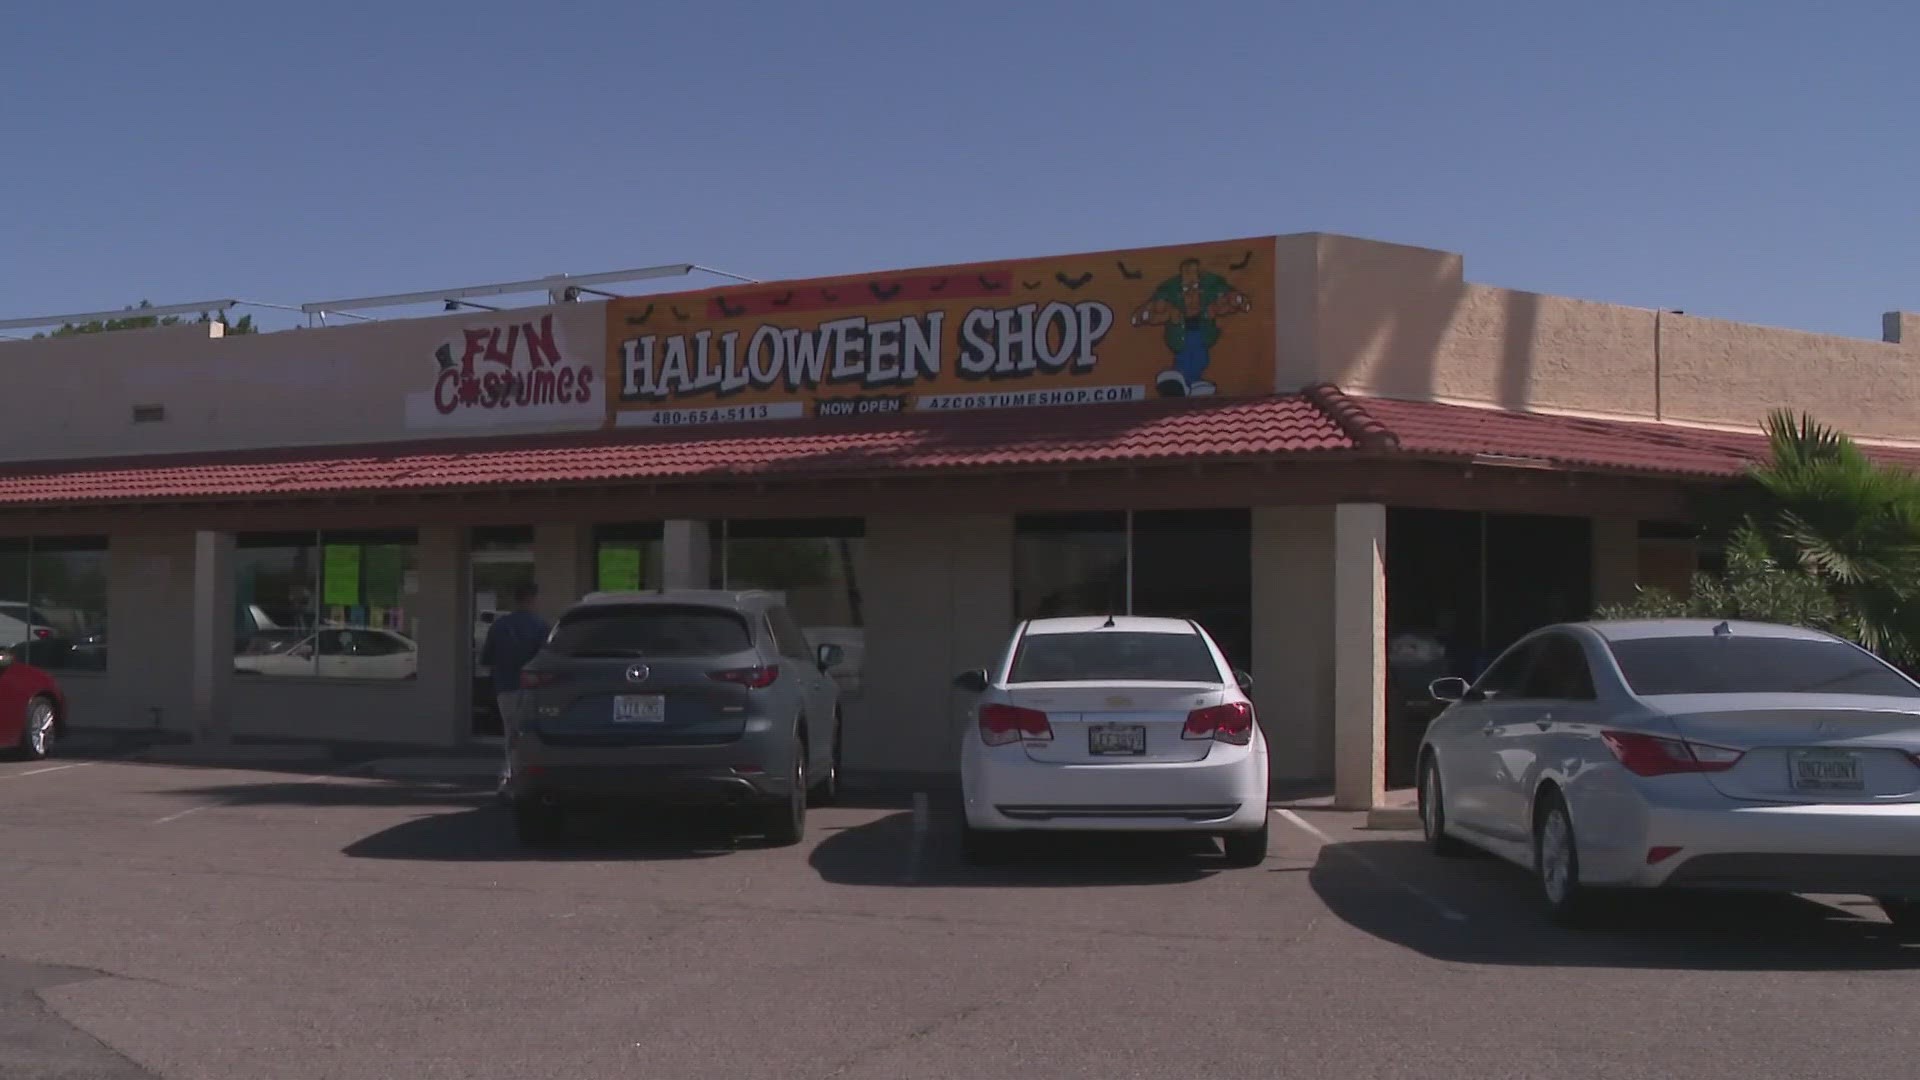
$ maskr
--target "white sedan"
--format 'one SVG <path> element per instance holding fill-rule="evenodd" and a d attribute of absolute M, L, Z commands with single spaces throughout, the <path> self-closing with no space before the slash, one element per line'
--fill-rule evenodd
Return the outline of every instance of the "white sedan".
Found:
<path fill-rule="evenodd" d="M 955 685 L 978 696 L 973 725 L 962 735 L 963 849 L 970 862 L 990 862 L 1012 832 L 1044 830 L 1185 831 L 1221 836 L 1229 862 L 1250 867 L 1265 859 L 1268 831 L 1268 751 L 1240 676 L 1231 670 L 1216 644 L 1199 625 L 1186 620 L 1132 617 L 1040 619 L 1021 624 L 994 669 L 959 675 Z"/>
<path fill-rule="evenodd" d="M 378 680 L 400 680 L 416 678 L 418 666 L 417 644 L 410 638 L 390 630 L 366 627 L 325 627 L 291 645 L 271 641 L 264 652 L 247 652 L 235 657 L 234 666 L 236 673 L 269 676 L 313 676 Z"/>
<path fill-rule="evenodd" d="M 1471 843 L 1534 870 L 1553 915 L 1575 925 L 1593 912 L 1598 897 L 1611 888 L 1723 889 L 1872 895 L 1901 930 L 1920 930 L 1920 685 L 1863 649 L 1820 632 L 1758 623 L 1660 620 L 1558 626 L 1535 633 L 1510 649 L 1471 687 L 1458 678 L 1435 681 L 1434 696 L 1453 703 L 1430 726 L 1422 745 L 1419 778 L 1420 809 L 1428 843 L 1441 855 Z"/>

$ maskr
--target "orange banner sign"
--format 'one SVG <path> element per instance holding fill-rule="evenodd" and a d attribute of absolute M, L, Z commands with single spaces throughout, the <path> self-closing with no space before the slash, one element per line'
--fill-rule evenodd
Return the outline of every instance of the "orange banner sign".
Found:
<path fill-rule="evenodd" d="M 981 409 L 1270 394 L 1274 387 L 1274 239 L 1266 238 L 724 288 L 691 293 L 621 298 L 608 303 L 608 396 L 618 426 L 668 425 L 935 410 Z"/>

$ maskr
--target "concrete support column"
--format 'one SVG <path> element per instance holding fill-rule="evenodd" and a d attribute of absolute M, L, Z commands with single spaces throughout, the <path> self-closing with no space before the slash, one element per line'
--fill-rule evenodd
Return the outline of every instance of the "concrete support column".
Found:
<path fill-rule="evenodd" d="M 422 734 L 431 742 L 449 746 L 465 740 L 472 731 L 472 652 L 474 611 L 468 572 L 468 532 L 460 527 L 430 527 L 418 531 L 417 592 L 402 597 L 417 622 L 418 686 L 434 692 L 421 695 L 417 707 L 426 714 L 419 717 Z"/>
<path fill-rule="evenodd" d="M 663 561 L 663 584 L 666 589 L 707 589 L 712 582 L 711 548 L 709 523 L 705 521 L 676 520 L 664 522 Z"/>
<path fill-rule="evenodd" d="M 1384 805 L 1386 652 L 1385 507 L 1379 504 L 1341 504 L 1334 509 L 1333 586 L 1335 674 L 1334 691 L 1335 804 L 1342 809 L 1371 810 Z"/>
<path fill-rule="evenodd" d="M 235 621 L 234 538 L 230 533 L 198 531 L 194 534 L 191 615 L 191 716 L 195 742 L 218 745 L 232 741 L 231 688 L 233 674 Z"/>
<path fill-rule="evenodd" d="M 595 587 L 592 545 L 592 531 L 589 527 L 568 523 L 550 523 L 535 526 L 534 565 L 535 581 L 540 591 L 539 609 L 549 618 L 555 617 Z"/>
<path fill-rule="evenodd" d="M 1632 518 L 1595 518 L 1592 525 L 1593 575 L 1593 598 L 1596 605 L 1628 602 L 1634 599 L 1639 575 L 1639 522 Z"/>
<path fill-rule="evenodd" d="M 1254 508 L 1251 529 L 1252 696 L 1271 756 L 1270 772 L 1277 792 L 1291 786 L 1288 782 L 1323 779 L 1333 776 L 1334 656 L 1333 507 Z"/>

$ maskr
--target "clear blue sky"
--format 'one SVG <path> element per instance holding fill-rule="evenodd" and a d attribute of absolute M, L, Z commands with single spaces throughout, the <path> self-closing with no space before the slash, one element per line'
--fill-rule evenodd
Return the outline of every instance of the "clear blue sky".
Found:
<path fill-rule="evenodd" d="M 0 317 L 233 295 L 286 302 L 689 260 L 766 279 L 1309 229 L 1461 250 L 1474 281 L 1873 337 L 1881 310 L 1920 307 L 1919 6 L 1911 3 L 1513 2 L 916 3 L 385 3 L 375 4 L 8 4 L 0 60 Z"/>

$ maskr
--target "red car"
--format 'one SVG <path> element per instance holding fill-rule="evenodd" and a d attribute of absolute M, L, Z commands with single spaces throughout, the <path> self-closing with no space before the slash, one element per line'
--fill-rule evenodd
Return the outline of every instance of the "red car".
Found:
<path fill-rule="evenodd" d="M 0 753 L 10 748 L 19 756 L 32 760 L 46 757 L 64 725 L 65 707 L 64 697 L 53 678 L 40 669 L 16 659 L 11 653 L 0 651 Z"/>

